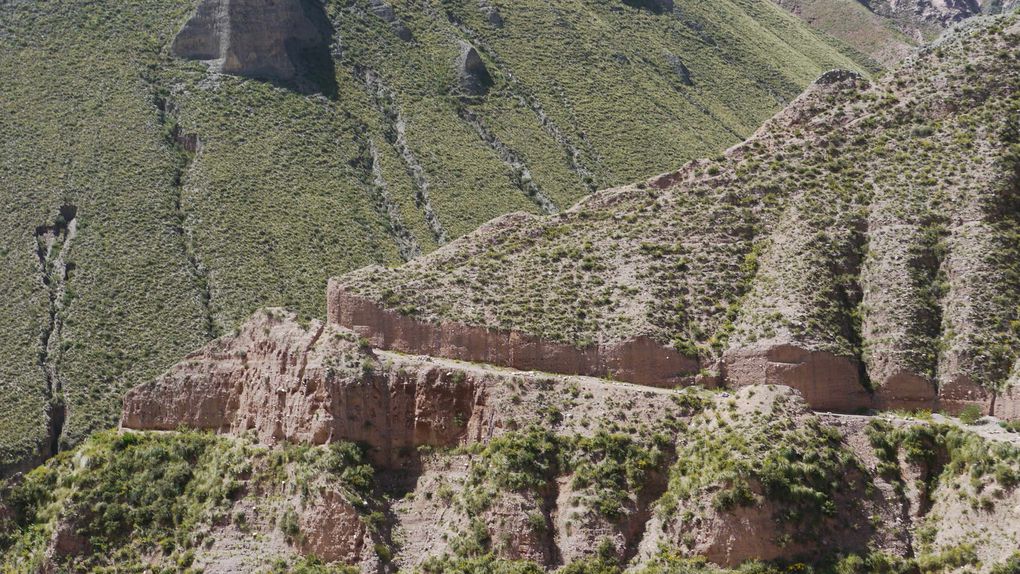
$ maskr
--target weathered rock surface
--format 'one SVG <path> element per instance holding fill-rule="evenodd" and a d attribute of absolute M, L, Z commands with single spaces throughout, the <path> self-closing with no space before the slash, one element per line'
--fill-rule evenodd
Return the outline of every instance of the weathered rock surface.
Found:
<path fill-rule="evenodd" d="M 279 81 L 305 91 L 314 91 L 331 82 L 333 66 L 329 48 L 332 41 L 332 28 L 318 0 L 203 0 L 193 17 L 186 23 L 173 42 L 172 53 L 178 57 L 212 62 L 215 69 L 224 73 L 259 79 Z"/>
<path fill-rule="evenodd" d="M 397 36 L 403 41 L 408 42 L 413 41 L 413 34 L 403 21 L 398 16 L 391 5 L 384 0 L 370 0 L 369 6 L 372 13 L 389 24 Z"/>
<path fill-rule="evenodd" d="M 359 348 L 352 333 L 314 321 L 305 329 L 281 312 L 260 312 L 234 337 L 223 338 L 187 358 L 160 379 L 132 390 L 126 397 L 122 426 L 130 429 L 173 430 L 180 425 L 226 433 L 252 432 L 270 445 L 286 441 L 322 444 L 338 439 L 370 444 L 376 464 L 395 465 L 409 452 L 422 445 L 444 446 L 454 444 L 465 431 L 464 423 L 471 419 L 475 402 L 475 382 L 436 367 L 407 370 L 382 368 L 370 353 Z"/>
<path fill-rule="evenodd" d="M 125 398 L 121 426 L 138 430 L 173 430 L 183 426 L 231 434 L 250 432 L 266 443 L 299 442 L 318 444 L 341 440 L 366 443 L 376 464 L 396 468 L 414 458 L 417 446 L 441 447 L 484 441 L 508 428 L 540 417 L 522 401 L 522 391 L 516 387 L 522 373 L 373 351 L 359 346 L 354 333 L 335 325 L 316 322 L 301 327 L 289 313 L 269 310 L 257 313 L 236 335 L 222 338 L 189 356 L 156 381 L 136 387 Z M 670 396 L 647 389 L 623 385 L 606 391 L 604 382 L 580 377 L 556 378 L 537 374 L 523 377 L 537 382 L 534 392 L 542 393 L 551 385 L 590 389 L 590 404 L 571 406 L 578 412 L 569 425 L 581 424 L 584 412 L 613 410 L 602 403 L 629 396 L 642 396 L 645 404 L 633 407 L 634 414 L 664 408 Z"/>
<path fill-rule="evenodd" d="M 493 79 L 476 48 L 463 40 L 458 42 L 459 55 L 456 60 L 455 65 L 460 90 L 465 94 L 471 96 L 482 96 L 493 86 Z"/>
<path fill-rule="evenodd" d="M 792 344 L 762 342 L 753 346 L 737 348 L 727 352 L 723 358 L 725 382 L 736 388 L 762 384 L 781 385 L 797 389 L 813 409 L 840 412 L 852 412 L 873 407 L 873 396 L 862 386 L 859 376 L 860 367 L 854 360 L 822 351 L 814 351 Z"/>
<path fill-rule="evenodd" d="M 486 0 L 479 0 L 479 8 L 486 19 L 492 26 L 499 28 L 503 27 L 505 23 L 502 15 L 498 8 Z"/>
<path fill-rule="evenodd" d="M 670 12 L 674 9 L 674 0 L 623 0 L 623 3 L 632 7 L 645 9 L 657 14 L 662 14 Z"/>
<path fill-rule="evenodd" d="M 386 308 L 367 298 L 351 294 L 339 282 L 330 282 L 328 297 L 328 322 L 352 330 L 369 340 L 373 346 L 414 354 L 429 355 L 504 366 L 520 369 L 610 378 L 651 386 L 673 387 L 691 377 L 699 368 L 697 361 L 683 356 L 675 350 L 643 337 L 606 346 L 595 345 L 585 348 L 550 341 L 518 332 L 476 327 L 453 321 L 434 323 L 423 322 Z"/>
<path fill-rule="evenodd" d="M 314 556 L 328 562 L 339 561 L 346 564 L 357 564 L 368 554 L 375 551 L 370 548 L 372 539 L 365 524 L 356 508 L 341 494 L 332 490 L 325 489 L 315 497 L 313 502 L 305 505 L 299 517 L 300 531 L 304 533 L 299 544 L 303 554 Z"/>
<path fill-rule="evenodd" d="M 92 548 L 87 539 L 78 533 L 76 524 L 72 521 L 60 520 L 57 524 L 50 538 L 46 553 L 45 564 L 42 570 L 45 574 L 54 574 L 60 571 L 56 568 L 57 564 L 73 557 L 85 554 Z"/>

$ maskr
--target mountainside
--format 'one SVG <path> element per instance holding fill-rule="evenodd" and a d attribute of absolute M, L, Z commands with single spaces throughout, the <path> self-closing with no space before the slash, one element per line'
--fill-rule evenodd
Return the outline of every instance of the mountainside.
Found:
<path fill-rule="evenodd" d="M 519 371 L 372 349 L 346 329 L 316 321 L 303 325 L 281 309 L 258 313 L 238 331 L 195 353 L 158 380 L 134 389 L 126 399 L 121 433 L 101 433 L 0 490 L 0 568 L 12 572 L 171 571 L 238 574 L 260 572 L 478 574 L 547 572 L 620 574 L 625 565 L 642 574 L 829 572 L 1013 572 L 1020 535 L 1014 516 L 1020 500 L 1020 435 L 991 425 L 967 427 L 934 414 L 926 419 L 813 414 L 795 390 L 760 384 L 731 393 L 649 388 L 598 379 Z M 182 426 L 216 432 L 220 436 L 180 430 Z"/>
<path fill-rule="evenodd" d="M 161 372 L 181 355 L 224 332 L 265 304 L 285 305 L 307 316 L 324 313 L 326 278 L 369 264 L 393 265 L 470 232 L 486 220 L 515 210 L 537 214 L 561 211 L 595 189 L 621 184 L 716 151 L 743 138 L 826 68 L 861 68 L 838 48 L 768 0 L 621 2 L 614 0 L 387 2 L 380 0 L 208 0 L 114 1 L 0 2 L 0 133 L 4 134 L 0 162 L 0 318 L 5 326 L 0 351 L 0 474 L 25 467 L 115 422 L 124 390 Z"/>
<path fill-rule="evenodd" d="M 974 16 L 994 14 L 1010 10 L 1019 4 L 1014 0 L 784 0 L 773 0 L 778 4 L 804 20 L 813 27 L 837 38 L 886 66 L 895 64 L 917 47 L 932 40 L 953 24 Z"/>
<path fill-rule="evenodd" d="M 510 213 L 399 267 L 369 266 L 329 280 L 325 321 L 281 309 L 265 309 L 125 395 L 118 432 L 97 433 L 30 472 L 0 483 L 0 570 L 14 572 L 97 572 L 522 574 L 947 573 L 1009 574 L 1020 569 L 1020 356 L 1020 13 L 1011 13 L 962 25 L 874 83 L 854 71 L 830 70 L 741 144 L 647 181 L 594 193 L 559 214 Z M 45 269 L 60 268 L 84 235 L 81 206 L 68 204 L 36 234 Z M 483 53 L 461 44 L 453 61 L 472 74 L 460 90 L 492 90 L 478 68 Z M 282 51 L 276 81 L 319 81 Z M 224 0 L 199 17 L 226 17 L 246 4 Z M 58 274 L 49 282 L 53 301 L 65 298 L 68 277 Z M 284 35 L 312 32 L 294 12 Z M 233 31 L 218 41 L 220 53 L 233 51 Z M 667 3 L 641 3 L 652 14 L 668 13 Z"/>
<path fill-rule="evenodd" d="M 1020 336 L 1020 226 L 1020 79 L 1017 14 L 962 28 L 873 85 L 854 73 L 830 72 L 744 143 L 715 158 L 696 162 L 647 182 L 597 193 L 557 216 L 510 214 L 427 256 L 397 268 L 370 267 L 333 280 L 329 289 L 329 321 L 352 328 L 379 347 L 549 371 L 609 377 L 651 385 L 780 383 L 800 389 L 813 408 L 848 412 L 868 408 L 941 408 L 955 411 L 971 403 L 1002 417 L 1019 416 Z"/>

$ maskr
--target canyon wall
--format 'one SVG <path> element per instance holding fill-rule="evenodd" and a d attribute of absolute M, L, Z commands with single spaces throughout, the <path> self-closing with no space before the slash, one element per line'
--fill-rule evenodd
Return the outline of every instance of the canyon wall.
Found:
<path fill-rule="evenodd" d="M 517 369 L 599 377 L 625 381 L 648 386 L 671 387 L 690 381 L 699 370 L 699 362 L 646 337 L 637 337 L 625 342 L 579 348 L 569 344 L 547 341 L 524 333 L 471 326 L 456 321 L 424 322 L 384 307 L 371 299 L 350 293 L 337 281 L 331 281 L 327 297 L 328 323 L 351 329 L 366 339 L 375 347 L 414 354 L 427 355 L 505 366 Z"/>

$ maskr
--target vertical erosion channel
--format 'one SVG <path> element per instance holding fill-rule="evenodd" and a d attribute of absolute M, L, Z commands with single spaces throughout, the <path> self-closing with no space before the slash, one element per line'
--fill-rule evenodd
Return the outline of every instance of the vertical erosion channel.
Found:
<path fill-rule="evenodd" d="M 39 365 L 43 373 L 47 398 L 48 436 L 44 458 L 58 454 L 67 410 L 63 398 L 63 386 L 58 369 L 60 358 L 64 307 L 69 303 L 67 284 L 74 270 L 74 264 L 68 261 L 71 247 L 77 233 L 77 206 L 65 202 L 52 222 L 37 227 L 35 233 L 38 262 L 41 282 L 47 291 L 48 299 L 47 315 L 40 335 L 39 350 Z"/>
<path fill-rule="evenodd" d="M 197 285 L 202 306 L 204 322 L 203 331 L 206 338 L 210 340 L 218 336 L 219 332 L 213 313 L 211 301 L 211 289 L 207 270 L 200 260 L 195 245 L 194 238 L 188 229 L 186 223 L 186 214 L 183 206 L 184 180 L 195 155 L 201 150 L 201 142 L 197 135 L 184 132 L 176 119 L 176 108 L 172 100 L 157 92 L 153 99 L 157 108 L 159 125 L 163 128 L 167 145 L 173 151 L 175 164 L 171 183 L 173 190 L 174 231 L 181 239 L 190 271 Z"/>

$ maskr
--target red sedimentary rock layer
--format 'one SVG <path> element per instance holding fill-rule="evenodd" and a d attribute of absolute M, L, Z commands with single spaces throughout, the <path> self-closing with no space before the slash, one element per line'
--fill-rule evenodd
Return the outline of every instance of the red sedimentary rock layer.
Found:
<path fill-rule="evenodd" d="M 143 430 L 173 430 L 182 426 L 233 434 L 252 432 L 264 443 L 299 442 L 321 444 L 336 440 L 363 442 L 371 447 L 369 453 L 375 463 L 388 466 L 400 465 L 402 457 L 422 445 L 447 446 L 469 431 L 476 403 L 484 403 L 472 378 L 434 365 L 383 368 L 352 342 L 352 334 L 314 321 L 307 329 L 262 312 L 246 324 L 238 335 L 217 340 L 202 350 L 192 354 L 160 378 L 130 391 L 124 401 L 122 427 Z"/>
<path fill-rule="evenodd" d="M 698 361 L 683 355 L 646 337 L 639 337 L 620 343 L 579 348 L 568 344 L 547 341 L 524 333 L 473 326 L 454 321 L 424 322 L 384 307 L 371 299 L 350 293 L 335 281 L 330 284 L 327 298 L 329 323 L 352 329 L 376 347 L 408 353 L 435 356 L 505 366 L 519 369 L 610 378 L 649 386 L 672 387 L 682 383 L 700 370 Z"/>

